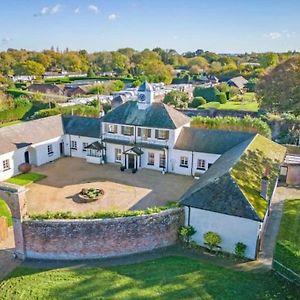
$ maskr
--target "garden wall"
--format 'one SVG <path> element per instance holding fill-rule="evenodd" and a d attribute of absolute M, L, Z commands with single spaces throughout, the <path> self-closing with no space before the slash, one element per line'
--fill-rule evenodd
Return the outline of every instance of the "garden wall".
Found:
<path fill-rule="evenodd" d="M 135 253 L 147 251 L 154 249 L 171 245 L 177 241 L 179 228 L 184 222 L 184 213 L 182 208 L 175 208 L 159 213 L 150 215 L 109 219 L 83 220 L 46 220 L 42 221 L 30 220 L 23 221 L 23 228 L 26 257 L 32 258 L 51 259 L 75 259 L 100 258 L 125 255 Z"/>

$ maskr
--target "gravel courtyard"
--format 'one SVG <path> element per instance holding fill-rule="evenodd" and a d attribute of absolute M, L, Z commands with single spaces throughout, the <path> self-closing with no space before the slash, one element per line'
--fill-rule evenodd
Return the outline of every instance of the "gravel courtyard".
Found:
<path fill-rule="evenodd" d="M 51 163 L 33 169 L 32 171 L 47 175 L 47 178 L 35 183 L 31 184 L 27 193 L 28 209 L 28 213 L 37 213 L 49 211 L 71 211 L 76 213 L 83 212 L 89 212 L 103 210 L 129 210 L 144 209 L 148 207 L 163 205 L 168 201 L 177 201 L 184 192 L 193 184 L 194 180 L 192 177 L 172 174 L 167 174 L 163 175 L 157 171 L 142 169 L 135 174 L 128 172 L 121 172 L 118 165 L 111 164 L 101 165 L 88 164 L 84 159 L 76 158 L 63 158 Z M 72 198 L 84 188 L 90 187 L 104 189 L 105 195 L 100 200 L 90 203 L 81 204 L 74 202 Z"/>

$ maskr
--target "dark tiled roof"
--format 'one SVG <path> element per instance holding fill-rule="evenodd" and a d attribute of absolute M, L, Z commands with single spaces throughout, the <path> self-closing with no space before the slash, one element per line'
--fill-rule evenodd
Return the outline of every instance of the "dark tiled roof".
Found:
<path fill-rule="evenodd" d="M 138 109 L 137 101 L 128 101 L 106 114 L 102 119 L 103 122 L 107 122 L 111 123 L 132 125 L 158 128 L 175 129 L 184 125 L 190 122 L 190 118 L 178 111 L 173 108 L 166 105 L 162 103 L 154 103 L 145 109 Z"/>
<path fill-rule="evenodd" d="M 0 128 L 0 154 L 7 153 L 28 146 L 32 144 L 39 143 L 45 141 L 64 135 L 63 125 L 62 122 L 61 115 L 58 115 L 49 117 L 22 123 L 11 126 Z"/>
<path fill-rule="evenodd" d="M 255 133 L 250 133 L 233 131 L 215 130 L 203 129 L 199 128 L 183 127 L 174 147 L 175 149 L 182 150 L 200 152 L 218 154 L 222 154 L 237 145 L 250 138 L 255 136 Z"/>
<path fill-rule="evenodd" d="M 270 187 L 268 195 L 270 198 L 275 187 L 275 182 L 279 172 L 278 165 L 284 160 L 285 148 L 258 134 L 242 142 L 223 154 L 199 180 L 181 197 L 181 204 L 197 208 L 254 220 L 258 221 L 262 221 L 267 210 L 268 202 L 260 196 L 261 180 L 266 168 L 272 169 L 269 180 Z"/>
<path fill-rule="evenodd" d="M 260 221 L 260 219 L 253 208 L 230 175 L 230 170 L 232 167 L 240 158 L 249 144 L 251 143 L 252 139 L 250 138 L 228 151 L 217 160 L 208 170 L 181 198 L 181 204 L 224 214 L 236 216 Z"/>
<path fill-rule="evenodd" d="M 86 149 L 95 150 L 99 151 L 105 149 L 105 146 L 101 143 L 97 141 L 95 142 L 94 142 L 86 147 L 84 148 Z"/>
<path fill-rule="evenodd" d="M 66 134 L 81 136 L 91 137 L 96 138 L 100 138 L 101 128 L 101 120 L 98 118 L 83 117 L 77 116 L 63 116 L 63 123 L 64 129 Z"/>

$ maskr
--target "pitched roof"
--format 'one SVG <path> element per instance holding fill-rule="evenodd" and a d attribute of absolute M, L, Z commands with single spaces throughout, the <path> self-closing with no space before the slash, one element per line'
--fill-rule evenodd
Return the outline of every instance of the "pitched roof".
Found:
<path fill-rule="evenodd" d="M 257 134 L 232 148 L 222 155 L 211 167 L 181 198 L 181 204 L 224 214 L 260 221 L 264 218 L 268 206 L 268 202 L 260 196 L 261 178 L 264 173 L 266 168 L 271 168 L 269 196 L 270 198 L 275 185 L 276 178 L 278 174 L 278 164 L 283 160 L 285 151 L 283 147 Z"/>
<path fill-rule="evenodd" d="M 42 142 L 56 137 L 63 136 L 64 132 L 61 115 L 58 115 L 49 117 L 31 121 L 18 124 L 11 126 L 0 128 L 0 154 L 8 153 L 27 146 L 33 144 Z"/>
<path fill-rule="evenodd" d="M 235 131 L 215 130 L 187 127 L 183 127 L 174 147 L 174 149 L 189 151 L 209 153 L 218 154 L 222 154 L 235 146 L 248 139 L 255 136 L 255 133 L 239 132 Z"/>
<path fill-rule="evenodd" d="M 239 77 L 230 78 L 232 79 L 228 80 L 228 83 L 234 84 L 237 87 L 241 89 L 245 87 L 244 86 L 248 83 L 248 79 L 247 81 L 243 76 L 237 76 Z"/>
<path fill-rule="evenodd" d="M 61 91 L 60 87 L 56 85 L 52 84 L 33 84 L 28 87 L 29 92 L 30 91 L 34 91 L 41 92 L 45 93 L 50 91 L 53 92 L 57 92 Z"/>
<path fill-rule="evenodd" d="M 100 138 L 101 128 L 101 122 L 100 118 L 83 117 L 79 116 L 63 116 L 62 118 L 63 122 L 64 130 L 66 134 L 81 136 L 91 137 L 96 138 Z"/>
<path fill-rule="evenodd" d="M 190 122 L 190 118 L 173 108 L 162 103 L 152 103 L 150 106 L 143 110 L 138 109 L 137 101 L 127 101 L 127 102 L 119 106 L 105 115 L 102 119 L 103 122 L 106 122 L 118 124 L 134 125 L 139 126 L 170 129 L 175 129 L 184 125 Z"/>

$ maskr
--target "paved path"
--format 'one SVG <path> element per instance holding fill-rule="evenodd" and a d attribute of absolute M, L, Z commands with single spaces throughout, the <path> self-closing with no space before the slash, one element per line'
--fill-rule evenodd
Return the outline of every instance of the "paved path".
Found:
<path fill-rule="evenodd" d="M 283 209 L 283 204 L 286 199 L 291 199 L 300 198 L 300 189 L 296 188 L 278 187 L 274 196 L 271 206 L 271 211 L 268 222 L 266 225 L 266 231 L 262 243 L 261 247 L 261 251 L 259 255 L 259 261 L 260 261 L 270 269 L 272 265 L 273 256 L 275 248 L 277 235 L 279 230 Z"/>

